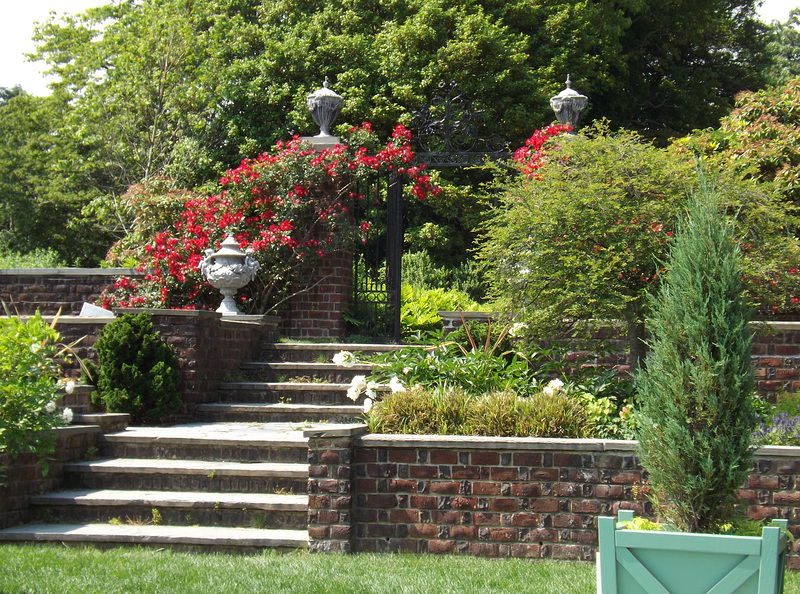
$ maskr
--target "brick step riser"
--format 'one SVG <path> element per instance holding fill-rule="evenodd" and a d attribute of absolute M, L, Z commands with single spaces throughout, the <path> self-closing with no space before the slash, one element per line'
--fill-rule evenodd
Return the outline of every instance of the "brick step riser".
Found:
<path fill-rule="evenodd" d="M 218 391 L 220 403 L 247 403 L 252 404 L 256 403 L 271 404 L 283 403 L 292 404 L 323 405 L 352 405 L 353 401 L 349 399 L 344 391 L 299 391 L 272 389 L 227 389 Z"/>
<path fill-rule="evenodd" d="M 110 458 L 163 459 L 217 461 L 254 462 L 307 463 L 307 447 L 287 447 L 270 444 L 255 447 L 246 445 L 236 446 L 231 446 L 172 444 L 134 444 L 122 442 L 101 442 L 100 451 L 101 457 Z"/>
<path fill-rule="evenodd" d="M 62 523 L 107 523 L 118 520 L 124 523 L 152 523 L 153 509 L 157 509 L 161 516 L 160 525 L 187 526 L 197 525 L 204 526 L 248 527 L 289 529 L 307 529 L 307 511 L 271 510 L 232 508 L 199 508 L 188 505 L 184 507 L 134 506 L 117 507 L 113 506 L 61 505 L 33 505 L 30 510 L 33 522 Z"/>
<path fill-rule="evenodd" d="M 308 344 L 302 349 L 291 349 L 278 345 L 262 347 L 259 357 L 260 361 L 270 362 L 274 361 L 297 362 L 322 362 L 324 357 L 324 362 L 331 362 L 334 355 L 343 350 L 355 353 L 360 361 L 364 360 L 385 351 L 379 347 L 368 349 L 350 347 L 346 344 L 339 345 L 334 349 L 317 347 L 313 344 Z"/>
<path fill-rule="evenodd" d="M 264 477 L 260 478 L 229 476 L 215 476 L 211 478 L 199 475 L 153 474 L 112 473 L 100 472 L 96 473 L 70 473 L 66 478 L 66 489 L 158 490 L 176 492 L 188 492 L 257 493 L 261 494 L 278 493 L 304 494 L 307 488 L 307 478 Z"/>
<path fill-rule="evenodd" d="M 349 414 L 323 413 L 316 414 L 312 413 L 268 412 L 222 411 L 198 411 L 195 417 L 204 422 L 295 422 L 300 423 L 307 422 L 347 423 L 346 424 L 363 422 L 363 418 L 354 416 Z"/>
<path fill-rule="evenodd" d="M 284 382 L 299 378 L 307 378 L 311 381 L 318 381 L 328 383 L 335 383 L 350 384 L 355 376 L 360 375 L 369 376 L 371 372 L 342 368 L 341 370 L 331 371 L 318 370 L 306 368 L 302 369 L 266 369 L 260 368 L 254 369 L 246 368 L 241 370 L 242 375 L 247 378 L 245 381 L 259 382 Z"/>

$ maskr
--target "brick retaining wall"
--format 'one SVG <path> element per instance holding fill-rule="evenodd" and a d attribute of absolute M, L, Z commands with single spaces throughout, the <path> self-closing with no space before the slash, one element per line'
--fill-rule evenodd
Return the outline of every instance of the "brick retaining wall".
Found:
<path fill-rule="evenodd" d="M 72 268 L 55 268 L 51 269 L 0 269 L 0 300 L 6 303 L 12 313 L 22 315 L 34 314 L 38 309 L 44 314 L 56 314 L 60 310 L 63 315 L 79 315 L 83 302 L 94 303 L 103 291 L 114 283 L 117 278 L 124 276 L 138 278 L 145 275 L 129 268 L 90 269 Z"/>
<path fill-rule="evenodd" d="M 597 544 L 597 517 L 614 515 L 621 508 L 647 514 L 653 512 L 641 490 L 644 476 L 636 455 L 636 441 L 388 435 L 367 434 L 364 425 L 335 430 L 305 431 L 309 441 L 309 531 L 311 551 L 339 551 L 459 553 L 491 557 L 545 558 L 594 561 Z M 742 503 L 751 518 L 788 518 L 791 532 L 800 537 L 800 448 L 771 446 L 759 449 L 751 476 L 741 494 Z M 800 569 L 800 540 L 788 561 L 789 568 Z"/>
<path fill-rule="evenodd" d="M 66 463 L 83 460 L 89 448 L 97 446 L 97 436 L 102 432 L 99 426 L 73 426 L 57 429 L 58 437 L 55 452 L 49 458 L 49 473 L 43 477 L 41 466 L 37 464 L 37 457 L 32 454 L 21 454 L 11 465 L 7 456 L 0 455 L 0 466 L 8 465 L 4 479 L 5 485 L 0 486 L 0 529 L 22 524 L 28 522 L 29 496 L 56 490 L 62 486 L 63 468 Z"/>
<path fill-rule="evenodd" d="M 176 351 L 182 380 L 181 387 L 183 402 L 179 417 L 189 418 L 193 415 L 195 404 L 216 400 L 218 384 L 227 373 L 237 370 L 240 362 L 257 358 L 262 342 L 275 342 L 278 337 L 279 318 L 272 316 L 250 316 L 224 317 L 214 312 L 191 310 L 117 309 L 117 313 L 150 313 L 155 328 Z M 57 327 L 62 336 L 63 342 L 68 343 L 81 339 L 74 351 L 79 357 L 97 362 L 93 347 L 97 340 L 100 329 L 115 318 L 60 316 Z M 77 375 L 79 371 L 76 365 L 72 372 Z"/>

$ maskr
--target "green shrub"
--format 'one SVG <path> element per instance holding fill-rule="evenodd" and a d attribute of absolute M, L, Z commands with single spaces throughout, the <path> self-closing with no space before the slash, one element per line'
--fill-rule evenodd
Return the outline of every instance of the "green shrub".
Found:
<path fill-rule="evenodd" d="M 479 396 L 472 396 L 464 390 L 457 388 L 440 388 L 428 389 L 417 387 L 410 390 L 389 394 L 373 405 L 366 420 L 371 432 L 382 433 L 500 436 L 525 437 L 562 437 L 567 438 L 584 437 L 590 433 L 591 428 L 583 408 L 579 403 L 564 392 L 549 394 L 539 392 L 529 397 L 518 396 L 509 391 L 495 392 Z"/>
<path fill-rule="evenodd" d="M 103 328 L 95 347 L 99 362 L 99 368 L 96 379 L 97 390 L 93 394 L 93 402 L 104 405 L 108 412 L 130 413 L 134 422 L 157 421 L 177 412 L 181 404 L 181 396 L 179 390 L 178 360 L 173 350 L 155 331 L 149 314 L 141 313 L 137 315 L 125 314 Z"/>
<path fill-rule="evenodd" d="M 442 321 L 439 311 L 476 311 L 480 309 L 480 305 L 465 294 L 455 290 L 435 289 L 421 289 L 404 283 L 401 292 L 401 323 L 403 335 L 407 335 L 421 331 L 431 331 L 441 327 Z"/>
<path fill-rule="evenodd" d="M 653 339 L 646 369 L 637 375 L 638 396 L 641 408 L 639 433 L 642 465 L 649 474 L 656 504 L 661 504 L 661 515 L 680 530 L 692 532 L 713 532 L 732 518 L 739 490 L 748 474 L 752 458 L 751 438 L 756 422 L 752 401 L 754 378 L 751 363 L 751 343 L 750 310 L 745 301 L 739 251 L 736 244 L 733 225 L 723 219 L 718 194 L 701 179 L 701 191 L 690 194 L 687 220 L 679 227 L 665 267 L 669 272 L 653 303 L 653 317 L 648 321 Z"/>
<path fill-rule="evenodd" d="M 486 286 L 483 280 L 483 274 L 478 264 L 473 261 L 467 261 L 455 267 L 436 266 L 428 252 L 421 251 L 419 252 L 405 253 L 402 257 L 402 276 L 403 282 L 419 289 L 438 289 L 455 290 L 465 293 L 472 299 L 479 302 L 484 300 L 486 292 Z"/>
<path fill-rule="evenodd" d="M 775 414 L 785 413 L 791 416 L 797 416 L 800 412 L 800 393 L 781 392 L 777 395 L 776 404 L 774 410 Z"/>
<path fill-rule="evenodd" d="M 54 359 L 62 354 L 58 344 L 59 334 L 52 325 L 47 325 L 38 312 L 25 323 L 16 317 L 0 318 L 0 455 L 5 454 L 13 458 L 23 453 L 29 452 L 38 455 L 45 475 L 48 471 L 46 456 L 54 451 L 56 437 L 54 428 L 68 424 L 72 417 L 72 410 L 66 409 L 61 415 L 57 411 L 59 368 Z"/>
<path fill-rule="evenodd" d="M 37 248 L 33 251 L 28 253 L 20 253 L 12 252 L 0 253 L 0 269 L 21 268 L 56 268 L 65 267 L 66 263 L 60 255 L 53 250 L 49 250 Z"/>

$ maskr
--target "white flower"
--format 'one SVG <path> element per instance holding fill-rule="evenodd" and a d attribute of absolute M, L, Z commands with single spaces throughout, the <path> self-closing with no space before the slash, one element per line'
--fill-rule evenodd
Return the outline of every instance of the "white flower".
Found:
<path fill-rule="evenodd" d="M 356 400 L 363 391 L 367 389 L 367 384 L 365 375 L 356 375 L 352 380 L 349 388 L 347 392 L 347 397 L 354 401 Z"/>
<path fill-rule="evenodd" d="M 559 391 L 564 387 L 564 383 L 558 379 L 554 379 L 549 382 L 542 391 L 545 395 L 549 396 L 553 395 Z"/>
<path fill-rule="evenodd" d="M 377 394 L 377 389 L 379 386 L 379 384 L 375 382 L 369 382 L 366 387 L 366 392 L 368 399 L 372 399 L 376 398 Z"/>
<path fill-rule="evenodd" d="M 371 409 L 373 404 L 373 400 L 370 398 L 366 398 L 364 402 L 363 411 L 365 414 L 370 412 Z"/>
<path fill-rule="evenodd" d="M 516 337 L 521 336 L 528 327 L 524 322 L 517 322 L 512 325 L 509 330 L 508 334 L 512 337 Z"/>
<path fill-rule="evenodd" d="M 46 404 L 45 408 L 46 412 L 50 414 L 54 413 L 56 409 L 56 405 L 54 401 L 50 401 Z"/>
<path fill-rule="evenodd" d="M 70 424 L 72 423 L 73 417 L 73 413 L 71 409 L 69 408 L 65 408 L 62 413 L 62 418 L 65 423 Z"/>
<path fill-rule="evenodd" d="M 408 366 L 405 366 L 403 369 L 403 374 L 405 375 L 409 374 L 412 369 Z"/>
<path fill-rule="evenodd" d="M 393 393 L 402 392 L 406 390 L 405 386 L 402 383 L 397 376 L 392 376 L 391 381 L 390 379 L 389 386 Z"/>
<path fill-rule="evenodd" d="M 71 380 L 70 380 L 66 382 L 65 387 L 65 393 L 69 395 L 73 393 L 76 385 L 75 381 Z"/>
<path fill-rule="evenodd" d="M 332 361 L 337 365 L 345 367 L 352 367 L 357 363 L 357 359 L 353 353 L 346 351 L 341 351 L 332 356 Z"/>

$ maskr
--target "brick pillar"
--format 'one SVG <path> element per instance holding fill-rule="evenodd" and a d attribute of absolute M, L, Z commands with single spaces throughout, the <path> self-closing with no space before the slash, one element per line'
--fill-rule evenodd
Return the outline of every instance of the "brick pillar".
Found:
<path fill-rule="evenodd" d="M 353 524 L 352 509 L 353 505 L 354 451 L 354 444 L 357 437 L 367 432 L 366 425 L 350 425 L 334 429 L 304 430 L 304 435 L 308 440 L 308 461 L 309 465 L 308 494 L 308 524 L 309 550 L 313 552 L 351 552 L 353 533 Z"/>
<path fill-rule="evenodd" d="M 284 324 L 285 333 L 291 338 L 344 339 L 346 331 L 344 311 L 349 307 L 352 291 L 353 254 L 349 251 L 338 251 L 322 259 L 311 280 L 313 287 L 294 296 L 291 300 Z M 296 293 L 301 287 L 296 287 L 291 290 Z"/>

